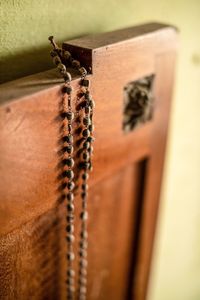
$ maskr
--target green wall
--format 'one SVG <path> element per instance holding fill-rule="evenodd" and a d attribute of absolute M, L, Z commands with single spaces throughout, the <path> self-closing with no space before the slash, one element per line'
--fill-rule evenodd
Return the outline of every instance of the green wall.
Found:
<path fill-rule="evenodd" d="M 87 0 L 83 1 L 61 0 L 57 1 L 49 0 L 11 0 L 1 0 L 0 15 L 0 82 L 6 81 L 53 67 L 48 52 L 49 47 L 47 37 L 53 33 L 59 41 L 93 32 L 100 32 L 114 29 L 149 21 L 158 21 L 172 23 L 180 29 L 180 53 L 177 68 L 177 77 L 175 89 L 165 171 L 165 177 L 162 190 L 162 202 L 154 256 L 153 270 L 149 293 L 149 300 L 200 300 L 200 294 L 200 164 L 200 126 L 199 122 L 200 102 L 200 40 L 199 36 L 200 24 L 200 0 L 168 0 L 164 1 L 160 0 L 145 1 L 141 0 Z"/>

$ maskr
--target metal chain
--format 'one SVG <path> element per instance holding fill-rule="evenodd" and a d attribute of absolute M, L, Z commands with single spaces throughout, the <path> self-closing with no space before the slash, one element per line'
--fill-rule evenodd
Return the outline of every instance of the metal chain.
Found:
<path fill-rule="evenodd" d="M 53 51 L 50 53 L 53 58 L 53 62 L 57 67 L 59 71 L 63 76 L 65 83 L 62 91 L 63 93 L 63 109 L 62 113 L 63 119 L 63 132 L 64 152 L 63 161 L 64 165 L 63 170 L 64 183 L 66 187 L 64 190 L 64 196 L 67 200 L 67 225 L 66 229 L 67 233 L 67 259 L 68 263 L 67 270 L 67 299 L 70 300 L 74 299 L 75 293 L 75 272 L 73 268 L 73 261 L 75 257 L 73 249 L 74 235 L 74 192 L 75 184 L 73 180 L 74 176 L 73 142 L 72 127 L 72 122 L 74 118 L 74 113 L 72 112 L 71 97 L 72 88 L 70 83 L 71 81 L 71 75 L 67 72 L 65 64 L 68 64 L 77 69 L 81 73 L 80 88 L 81 97 L 82 101 L 80 107 L 82 110 L 82 122 L 83 128 L 81 134 L 82 135 L 80 148 L 78 152 L 81 153 L 80 165 L 81 179 L 81 191 L 82 207 L 80 215 L 81 225 L 79 248 L 79 271 L 77 296 L 78 300 L 86 300 L 87 296 L 87 256 L 88 238 L 87 225 L 88 213 L 87 209 L 88 187 L 87 183 L 89 176 L 88 172 L 92 170 L 91 156 L 93 149 L 91 144 L 93 141 L 92 133 L 94 129 L 92 122 L 94 103 L 91 97 L 89 87 L 90 83 L 89 79 L 86 79 L 87 73 L 86 69 L 80 65 L 79 61 L 72 58 L 70 52 L 62 49 L 57 46 L 52 36 L 48 38 L 53 46 Z"/>

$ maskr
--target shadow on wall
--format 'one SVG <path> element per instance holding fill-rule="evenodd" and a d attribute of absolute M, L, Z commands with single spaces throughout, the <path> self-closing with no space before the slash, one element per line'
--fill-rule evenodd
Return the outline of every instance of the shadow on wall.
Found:
<path fill-rule="evenodd" d="M 0 83 L 3 83 L 21 77 L 53 68 L 52 60 L 51 59 L 49 53 L 50 49 L 51 48 L 47 46 L 36 50 L 26 50 L 22 53 L 15 55 L 2 58 L 1 59 L 0 63 L 1 67 L 0 78 Z"/>
<path fill-rule="evenodd" d="M 47 37 L 47 45 L 33 50 L 25 50 L 18 54 L 5 56 L 0 58 L 0 64 L 1 68 L 0 73 L 0 84 L 9 81 L 36 73 L 48 70 L 54 68 L 51 57 L 49 53 L 52 48 L 48 43 L 48 35 Z M 65 41 L 70 39 L 66 38 L 61 41 L 57 41 L 60 46 Z M 79 38 L 83 35 L 72 37 L 74 38 L 72 39 Z M 84 34 L 84 35 L 87 35 L 90 33 Z"/>

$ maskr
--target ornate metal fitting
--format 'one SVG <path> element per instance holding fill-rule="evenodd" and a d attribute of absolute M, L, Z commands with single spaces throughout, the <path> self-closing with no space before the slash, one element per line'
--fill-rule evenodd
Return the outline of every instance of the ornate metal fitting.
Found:
<path fill-rule="evenodd" d="M 136 81 L 128 83 L 124 88 L 124 100 L 123 123 L 123 129 L 126 133 L 134 129 L 140 125 L 146 122 L 152 118 L 153 110 L 153 102 L 152 87 L 154 79 L 154 75 L 151 75 Z"/>

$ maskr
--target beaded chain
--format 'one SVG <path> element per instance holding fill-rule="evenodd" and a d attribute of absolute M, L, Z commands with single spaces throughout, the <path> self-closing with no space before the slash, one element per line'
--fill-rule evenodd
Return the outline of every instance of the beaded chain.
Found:
<path fill-rule="evenodd" d="M 83 94 L 83 99 L 82 103 L 84 103 L 83 108 L 83 114 L 82 125 L 83 123 L 82 138 L 83 142 L 82 142 L 80 167 L 81 165 L 82 175 L 81 177 L 82 181 L 81 188 L 82 210 L 80 216 L 81 221 L 80 244 L 79 254 L 80 258 L 79 263 L 79 283 L 78 281 L 79 286 L 78 293 L 79 297 L 78 300 L 85 300 L 87 291 L 86 287 L 87 283 L 87 248 L 88 244 L 87 237 L 88 239 L 87 226 L 88 213 L 87 210 L 87 200 L 88 186 L 87 181 L 89 177 L 88 171 L 92 169 L 91 158 L 91 154 L 93 149 L 91 144 L 93 140 L 92 134 L 93 130 L 92 119 L 92 111 L 94 106 L 94 102 L 91 97 L 89 90 L 89 83 L 90 83 L 88 79 L 82 78 L 80 85 L 82 86 L 81 91 Z"/>
<path fill-rule="evenodd" d="M 67 72 L 66 65 L 69 65 L 78 70 L 81 75 L 80 85 L 80 89 L 77 96 L 76 114 L 82 116 L 81 121 L 81 137 L 79 141 L 80 148 L 77 152 L 79 161 L 78 165 L 80 169 L 81 179 L 81 211 L 80 215 L 81 225 L 79 248 L 79 271 L 77 297 L 78 300 L 85 300 L 87 297 L 87 256 L 88 238 L 87 225 L 88 213 L 87 209 L 88 187 L 87 183 L 89 176 L 88 172 L 92 170 L 91 155 L 93 150 L 92 143 L 94 139 L 92 135 L 94 128 L 92 120 L 93 117 L 94 101 L 91 96 L 89 88 L 91 82 L 86 78 L 87 72 L 85 68 L 81 66 L 79 61 L 74 59 L 73 58 L 70 52 L 58 47 L 52 35 L 49 39 L 54 49 L 50 53 L 54 63 L 64 79 L 64 85 L 62 89 L 62 110 L 61 114 L 63 121 L 63 134 L 62 138 L 63 142 L 63 187 L 64 185 L 63 195 L 67 202 L 67 212 L 66 219 L 67 223 L 66 230 L 67 234 L 66 238 L 67 242 L 67 272 L 66 276 L 67 292 L 67 299 L 70 300 L 74 299 L 75 295 L 75 273 L 73 263 L 75 256 L 73 248 L 74 236 L 74 192 L 75 188 L 74 173 L 74 167 L 75 163 L 73 141 L 72 125 L 75 115 L 72 111 L 71 95 L 72 93 L 71 80 L 71 76 L 69 72 Z"/>

